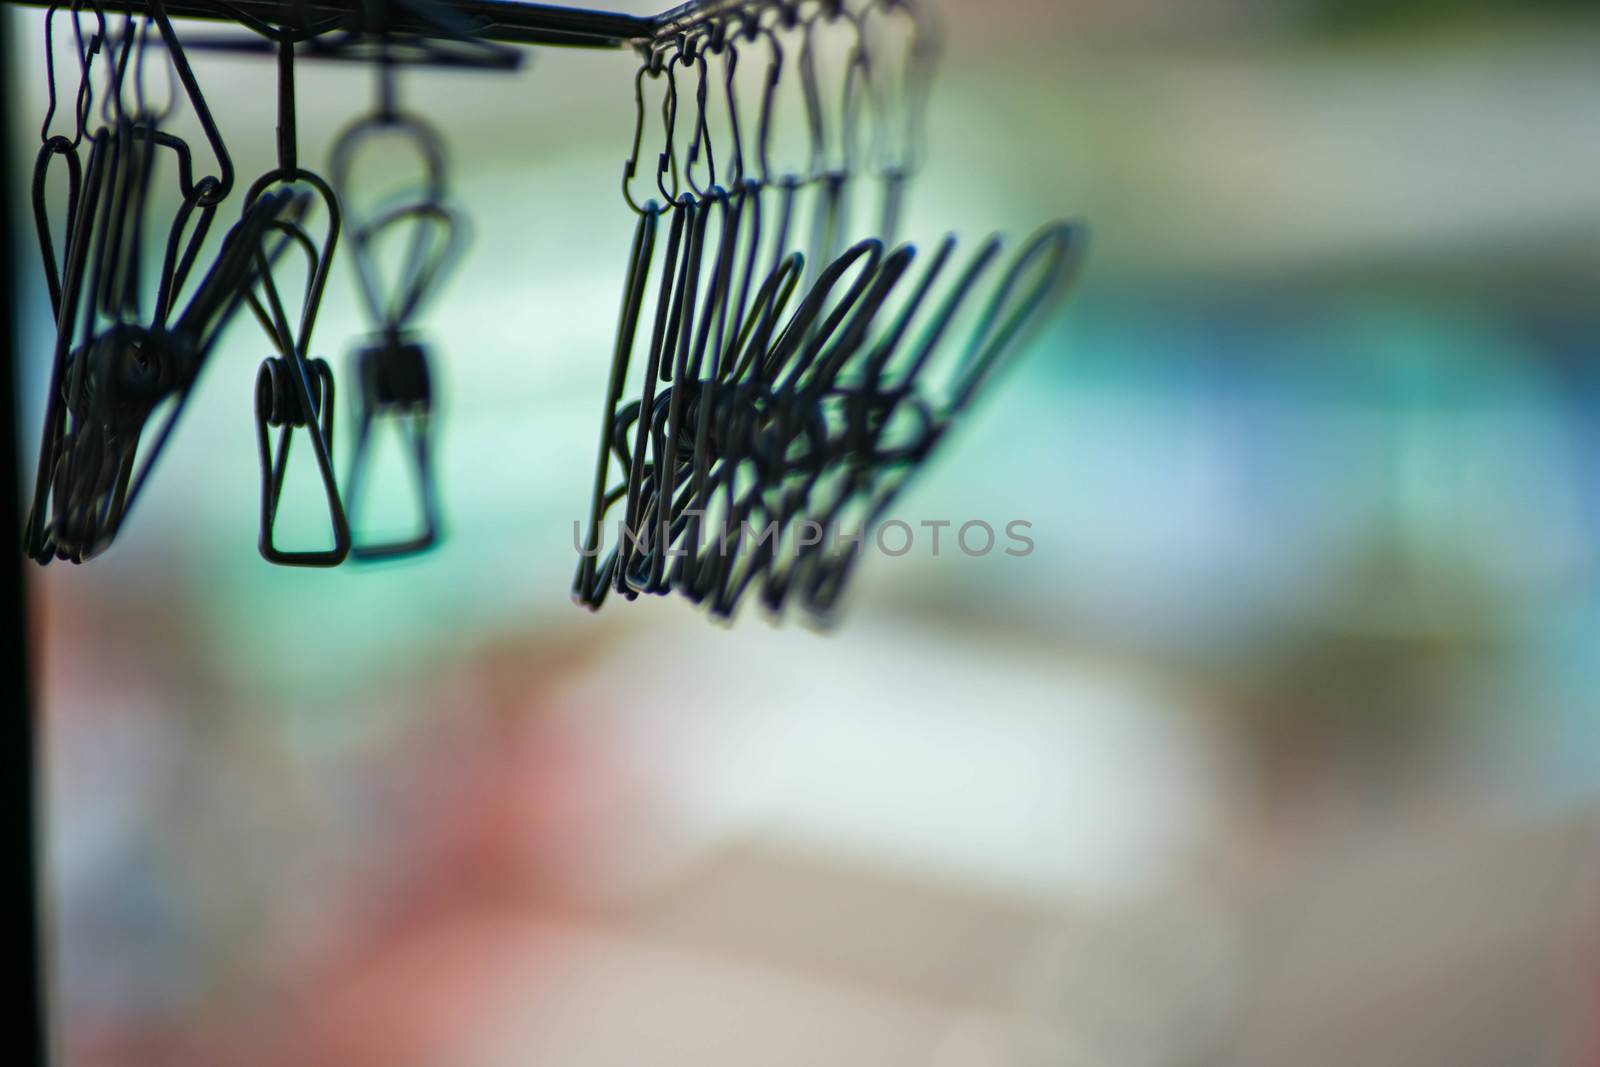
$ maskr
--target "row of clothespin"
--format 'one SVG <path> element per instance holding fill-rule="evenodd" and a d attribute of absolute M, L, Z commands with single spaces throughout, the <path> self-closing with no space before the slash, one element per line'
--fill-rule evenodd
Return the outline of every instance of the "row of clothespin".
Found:
<path fill-rule="evenodd" d="M 752 592 L 775 615 L 794 602 L 814 621 L 832 617 L 869 536 L 1072 275 L 1084 248 L 1082 228 L 1061 222 L 1042 227 L 1004 266 L 1002 238 L 990 237 L 960 264 L 953 235 L 926 252 L 895 239 L 906 187 L 921 155 L 923 113 L 933 60 L 932 28 L 913 0 L 797 4 L 767 0 L 716 14 L 646 49 L 635 80 L 636 123 L 622 191 L 638 219 L 627 264 L 593 489 L 573 592 L 579 603 L 598 609 L 610 595 L 678 594 L 726 619 Z M 791 77 L 800 83 L 805 146 L 790 165 L 772 163 L 776 90 Z M 863 170 L 876 178 L 878 203 L 865 234 L 849 226 Z M 641 201 L 632 189 L 648 139 L 659 139 L 654 181 L 661 198 Z M 740 64 L 753 54 L 766 58 L 757 80 L 740 82 Z M 830 57 L 836 67 L 831 84 L 817 72 Z M 646 103 L 647 87 L 659 89 L 660 109 Z"/>
<path fill-rule="evenodd" d="M 102 553 L 118 535 L 169 440 L 217 341 L 241 307 L 248 307 L 272 348 L 257 374 L 254 403 L 261 464 L 260 553 L 278 565 L 332 566 L 348 558 L 386 558 L 424 550 L 438 540 L 440 523 L 431 462 L 432 377 L 429 348 L 417 330 L 418 311 L 439 286 L 461 247 L 459 218 L 449 203 L 444 149 L 428 123 L 395 107 L 395 57 L 382 37 L 370 57 L 379 74 L 379 106 L 342 132 L 332 152 L 330 180 L 300 163 L 297 148 L 294 66 L 296 45 L 314 41 L 325 55 L 341 54 L 320 26 L 276 27 L 241 18 L 278 53 L 277 164 L 239 195 L 239 214 L 205 267 L 207 237 L 237 181 L 229 151 L 161 0 L 150 0 L 147 14 L 117 17 L 95 0 L 48 7 L 44 21 L 48 102 L 33 179 L 33 211 L 56 328 L 48 399 L 25 549 L 33 559 L 83 561 Z M 356 437 L 341 487 L 334 460 L 335 375 L 327 361 L 313 355 L 315 323 L 341 235 L 347 241 L 373 331 L 356 351 Z M 368 473 L 374 429 L 382 421 L 397 422 L 414 469 L 419 515 L 416 534 L 377 542 L 352 531 Z M 332 534 L 327 548 L 285 548 L 275 532 L 295 432 L 307 437 L 324 490 Z M 403 142 L 419 160 L 420 178 L 367 204 L 354 169 L 364 145 L 376 139 Z M 198 178 L 194 148 L 169 128 L 180 103 L 188 103 L 204 134 L 212 165 Z M 145 278 L 149 241 L 162 241 L 158 275 Z M 400 230 L 399 270 L 381 271 L 377 260 L 394 258 Z M 63 204 L 51 205 L 52 185 L 64 185 Z M 360 34 L 346 45 L 371 49 L 371 37 Z M 287 291 L 298 265 L 304 281 Z M 73 61 L 57 62 L 64 47 Z"/>
<path fill-rule="evenodd" d="M 933 28 L 916 0 L 750 0 L 699 5 L 638 46 L 633 135 L 621 189 L 636 218 L 606 392 L 595 478 L 573 591 L 578 602 L 597 609 L 609 595 L 679 594 L 725 618 L 753 591 L 774 614 L 797 602 L 810 617 L 828 619 L 846 588 L 868 529 L 883 519 L 1071 277 L 1083 251 L 1082 228 L 1062 222 L 1043 227 L 1008 259 L 997 235 L 962 257 L 952 236 L 924 250 L 898 239 L 907 187 L 923 156 L 923 121 L 936 49 Z M 51 386 L 26 547 L 35 560 L 85 560 L 106 549 L 124 524 L 225 326 L 246 306 L 273 348 L 256 376 L 255 403 L 261 470 L 260 553 L 273 563 L 314 566 L 421 552 L 440 538 L 431 453 L 434 368 L 417 317 L 461 251 L 463 222 L 449 202 L 445 152 L 433 128 L 395 104 L 395 65 L 413 59 L 505 67 L 514 61 L 428 0 L 403 0 L 409 12 L 437 15 L 431 34 L 401 41 L 382 31 L 383 3 L 369 5 L 378 27 L 338 34 L 330 24 L 269 25 L 234 14 L 278 53 L 277 165 L 248 186 L 236 221 L 202 271 L 207 234 L 235 182 L 228 151 L 160 0 L 115 25 L 97 0 L 78 0 L 45 14 L 49 100 L 34 177 L 34 211 L 57 328 Z M 378 106 L 338 137 L 327 180 L 298 160 L 294 76 L 296 46 L 371 62 L 378 73 Z M 355 352 L 357 430 L 342 483 L 334 459 L 335 372 L 314 350 L 314 328 L 339 238 L 344 237 L 373 330 Z M 416 536 L 376 543 L 353 531 L 379 420 L 397 423 L 415 472 L 419 519 Z M 284 548 L 275 532 L 293 444 L 302 435 L 314 454 L 333 534 L 328 548 Z M 375 197 L 355 162 L 376 139 L 402 142 L 418 161 L 413 182 Z M 181 99 L 197 116 L 215 167 L 197 179 L 193 151 L 168 125 Z M 75 95 L 57 90 L 56 35 L 69 36 L 76 65 Z M 141 276 L 146 233 L 165 231 L 161 269 L 152 285 Z M 55 226 L 47 194 L 56 167 L 66 168 L 64 223 Z M 655 198 L 640 195 L 640 163 L 653 155 Z M 158 227 L 154 207 L 162 180 L 175 207 Z M 779 127 L 801 131 L 785 161 Z M 146 91 L 166 73 L 165 94 Z"/>

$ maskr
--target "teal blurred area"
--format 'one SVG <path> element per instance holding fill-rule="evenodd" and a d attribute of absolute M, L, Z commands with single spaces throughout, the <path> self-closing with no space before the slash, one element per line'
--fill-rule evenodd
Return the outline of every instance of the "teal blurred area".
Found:
<path fill-rule="evenodd" d="M 242 321 L 227 336 L 129 527 L 101 560 L 32 571 L 48 749 L 55 1006 L 63 1063 L 77 1065 L 798 1065 L 1600 1064 L 1600 17 L 1589 2 L 1287 0 L 952 0 L 907 231 L 922 243 L 1081 217 L 1094 233 L 1082 280 L 896 512 L 921 535 L 905 557 L 868 556 L 839 625 L 823 633 L 749 609 L 728 628 L 677 602 L 614 603 L 592 616 L 567 600 L 632 225 L 618 187 L 634 120 L 630 56 L 546 49 L 514 75 L 407 71 L 400 95 L 445 132 L 473 244 L 424 326 L 438 353 L 445 544 L 415 562 L 321 572 L 269 568 L 256 554 L 258 487 L 251 396 L 263 344 Z M 270 167 L 275 102 L 271 61 L 209 54 L 194 61 L 244 175 Z M 338 131 L 372 105 L 371 75 L 350 64 L 299 69 L 301 158 L 321 162 Z M 6 103 L 30 131 L 44 108 L 39 12 L 13 9 Z M 39 431 L 52 331 L 43 283 L 25 273 L 24 438 Z M 1030 523 L 1031 555 L 932 553 L 923 521 Z M 349 266 L 336 264 L 314 346 L 340 370 L 366 331 Z M 302 486 L 284 503 L 287 539 L 323 537 L 316 492 Z M 405 523 L 406 485 L 391 463 L 375 504 L 382 522 Z M 7 234 L 34 263 L 32 232 Z"/>

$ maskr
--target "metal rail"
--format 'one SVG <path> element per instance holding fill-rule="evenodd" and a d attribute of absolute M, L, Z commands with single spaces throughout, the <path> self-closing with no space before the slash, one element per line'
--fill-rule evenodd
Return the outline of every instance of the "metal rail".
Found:
<path fill-rule="evenodd" d="M 468 25 L 475 37 L 494 42 L 600 48 L 620 48 L 644 43 L 684 29 L 719 12 L 740 5 L 736 0 L 690 0 L 655 16 L 641 16 L 517 0 L 434 0 L 436 6 Z M 217 21 L 238 21 L 232 11 L 275 26 L 316 26 L 331 29 L 360 30 L 375 7 L 367 0 L 165 0 L 164 9 L 171 17 Z M 399 34 L 438 36 L 439 30 L 424 15 L 400 2 L 382 5 L 386 29 Z M 105 0 L 107 12 L 146 14 L 151 10 L 151 0 Z M 18 6 L 47 7 L 52 0 L 0 0 Z"/>
<path fill-rule="evenodd" d="M 19 459 L 22 453 L 20 407 L 17 396 L 21 366 L 16 356 L 18 325 L 15 304 L 15 254 L 19 242 L 0 240 L 0 412 L 6 424 L 0 432 L 0 601 L 13 634 L 0 654 L 0 680 L 9 698 L 0 725 L 0 777 L 4 781 L 0 815 L 0 842 L 10 871 L 0 895 L 4 902 L 4 970 L 13 1003 L 7 1035 L 8 1057 L 22 1067 L 43 1067 L 47 1058 L 46 996 L 40 901 L 45 852 L 40 836 L 41 775 L 40 752 L 43 725 L 31 698 L 28 586 L 21 564 L 20 532 L 23 522 Z M 4 218 L 11 204 L 11 108 L 0 107 L 0 218 Z M 0 19 L 0 55 L 8 54 L 9 20 Z"/>

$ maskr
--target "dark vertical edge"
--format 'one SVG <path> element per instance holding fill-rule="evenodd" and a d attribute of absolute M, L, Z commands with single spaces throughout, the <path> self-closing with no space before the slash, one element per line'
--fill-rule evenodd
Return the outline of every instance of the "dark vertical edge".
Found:
<path fill-rule="evenodd" d="M 0 10 L 0 215 L 7 223 L 0 227 L 0 413 L 6 428 L 0 435 L 0 493 L 4 498 L 5 517 L 0 539 L 0 600 L 11 620 L 7 628 L 16 636 L 4 641 L 0 671 L 6 699 L 0 701 L 0 835 L 0 865 L 10 886 L 7 905 L 0 909 L 0 918 L 10 929 L 3 965 L 12 978 L 0 984 L 17 1010 L 7 1034 L 11 1062 L 42 1067 L 47 1062 L 44 984 L 41 944 L 40 877 L 43 867 L 40 840 L 35 707 L 32 698 L 29 646 L 29 614 L 20 537 L 23 524 L 20 486 L 21 412 L 18 400 L 19 298 L 16 262 L 18 243 L 26 229 L 15 214 L 13 103 L 16 63 L 11 61 L 13 15 Z"/>

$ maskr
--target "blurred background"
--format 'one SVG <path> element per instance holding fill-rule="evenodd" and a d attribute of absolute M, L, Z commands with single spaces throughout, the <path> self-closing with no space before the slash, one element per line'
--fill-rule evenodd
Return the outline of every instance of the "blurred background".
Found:
<path fill-rule="evenodd" d="M 252 382 L 265 345 L 250 325 L 233 328 L 122 538 L 92 566 L 30 569 L 48 757 L 52 987 L 63 1062 L 77 1067 L 803 1065 L 973 1067 L 1600 1064 L 1600 15 L 1591 4 L 1492 0 L 998 0 L 942 6 L 946 45 L 930 111 L 930 160 L 910 199 L 907 230 L 924 240 L 1081 216 L 1095 233 L 1081 285 L 896 512 L 905 521 L 1031 521 L 1032 555 L 868 557 L 839 626 L 825 633 L 748 610 L 724 628 L 677 600 L 578 610 L 567 599 L 632 221 L 616 190 L 634 119 L 629 56 L 542 49 L 518 75 L 407 72 L 401 97 L 446 130 L 475 242 L 444 296 L 425 312 L 445 409 L 439 467 L 449 539 L 435 554 L 399 566 L 304 573 L 259 560 Z M 269 60 L 198 54 L 193 62 L 245 175 L 271 166 L 274 70 Z M 343 64 L 300 66 L 302 159 L 317 166 L 338 129 L 372 106 L 371 77 Z M 31 228 L 11 231 L 23 266 L 25 445 L 36 447 L 52 337 Z M 23 169 L 44 102 L 40 12 L 8 9 L 14 53 L 3 61 Z M 335 265 L 316 346 L 339 369 L 366 330 L 348 266 Z M 290 530 L 318 536 L 315 492 L 285 503 Z"/>

